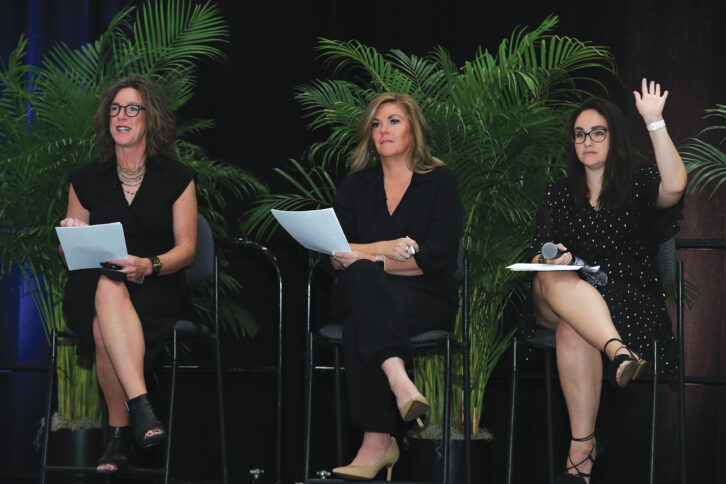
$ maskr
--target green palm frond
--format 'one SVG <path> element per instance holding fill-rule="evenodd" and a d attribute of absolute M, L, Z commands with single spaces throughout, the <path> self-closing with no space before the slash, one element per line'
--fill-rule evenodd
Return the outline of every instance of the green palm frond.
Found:
<path fill-rule="evenodd" d="M 268 240 L 279 226 L 270 213 L 272 209 L 293 211 L 306 210 L 313 210 L 330 207 L 335 196 L 336 186 L 332 176 L 323 166 L 306 167 L 295 160 L 290 159 L 291 168 L 287 171 L 275 168 L 275 171 L 283 178 L 293 191 L 285 194 L 271 194 L 258 198 L 253 207 L 245 213 L 241 227 L 241 231 L 246 234 L 253 234 L 257 238 Z"/>
<path fill-rule="evenodd" d="M 689 187 L 690 192 L 702 191 L 710 185 L 711 189 L 709 196 L 713 196 L 726 180 L 726 154 L 722 147 L 726 139 L 726 124 L 712 124 L 704 129 L 699 133 L 700 137 L 714 136 L 719 138 L 716 145 L 699 138 L 691 138 L 686 145 L 679 150 L 687 170 L 690 176 Z M 713 120 L 717 123 L 726 121 L 726 106 L 718 104 L 715 108 L 707 109 L 705 119 Z"/>
<path fill-rule="evenodd" d="M 22 35 L 0 71 L 0 174 L 0 276 L 15 268 L 27 279 L 48 283 L 47 290 L 35 298 L 45 328 L 64 324 L 57 297 L 53 306 L 43 294 L 59 295 L 67 272 L 58 255 L 58 242 L 54 228 L 66 212 L 69 173 L 83 165 L 97 161 L 97 156 L 91 122 L 101 91 L 109 81 L 136 72 L 147 75 L 157 82 L 166 95 L 173 111 L 181 108 L 194 94 L 196 65 L 205 60 L 220 60 L 223 56 L 218 47 L 228 41 L 228 31 L 218 7 L 209 2 L 202 4 L 188 0 L 150 0 L 139 9 L 127 7 L 117 14 L 99 38 L 76 49 L 60 43 L 49 49 L 37 66 L 26 65 L 27 38 Z M 193 120 L 178 129 L 177 158 L 196 170 L 200 212 L 206 216 L 217 238 L 225 238 L 227 223 L 222 212 L 229 198 L 248 199 L 267 193 L 267 187 L 244 170 L 210 160 L 201 148 L 182 138 L 212 127 L 211 121 Z M 59 386 L 64 399 L 62 405 L 68 419 L 86 414 L 88 403 L 100 413 L 93 373 L 85 372 L 77 385 L 66 379 Z M 255 325 L 230 299 L 239 291 L 239 283 L 222 273 L 221 293 L 226 299 L 221 300 L 222 324 L 239 334 L 255 334 Z M 58 371 L 81 375 L 72 345 L 65 344 Z M 79 405 L 64 403 L 69 395 L 79 397 Z M 223 269 L 227 264 L 222 250 L 220 264 Z M 208 290 L 199 297 L 209 297 Z"/>
<path fill-rule="evenodd" d="M 132 31 L 131 42 L 124 46 L 126 55 L 130 61 L 129 66 L 132 71 L 152 77 L 171 68 L 184 67 L 192 67 L 201 59 L 221 60 L 225 56 L 217 45 L 228 42 L 229 32 L 218 7 L 210 1 L 200 5 L 188 0 L 182 0 L 174 2 L 164 2 L 157 0 L 152 2 L 146 2 L 138 11 Z"/>
<path fill-rule="evenodd" d="M 326 138 L 311 145 L 305 152 L 306 166 L 293 161 L 286 169 L 277 170 L 290 192 L 264 196 L 248 213 L 242 229 L 267 238 L 278 225 L 269 213 L 271 208 L 299 210 L 330 206 L 335 192 L 334 177 L 345 173 L 345 163 L 355 146 L 357 123 L 369 100 L 383 91 L 409 93 L 418 102 L 430 126 L 433 154 L 443 160 L 457 176 L 462 205 L 467 215 L 464 243 L 471 266 L 471 285 L 476 301 L 472 306 L 472 354 L 481 359 L 473 367 L 472 382 L 476 384 L 472 399 L 474 421 L 481 421 L 481 396 L 490 372 L 512 335 L 501 328 L 501 319 L 509 305 L 521 300 L 525 290 L 525 279 L 502 268 L 521 259 L 530 242 L 530 227 L 545 186 L 564 166 L 567 128 L 566 124 L 575 102 L 588 92 L 583 86 L 603 88 L 597 80 L 586 77 L 596 72 L 614 73 L 612 56 L 607 48 L 551 34 L 559 21 L 552 15 L 534 29 L 518 28 L 492 51 L 480 47 L 473 58 L 458 66 L 443 47 L 436 47 L 424 58 L 393 50 L 385 54 L 359 42 L 320 39 L 318 50 L 323 61 L 336 75 L 345 70 L 345 79 L 316 80 L 298 88 L 295 95 L 308 121 L 308 128 L 324 132 Z M 435 357 L 415 366 L 427 381 L 426 388 L 439 388 L 433 368 L 442 362 Z M 440 419 L 440 394 L 432 390 L 432 419 Z"/>

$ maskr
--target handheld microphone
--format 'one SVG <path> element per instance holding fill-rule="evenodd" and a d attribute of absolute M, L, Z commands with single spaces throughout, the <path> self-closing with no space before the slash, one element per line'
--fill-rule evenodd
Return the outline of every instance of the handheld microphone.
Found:
<path fill-rule="evenodd" d="M 547 242 L 542 245 L 540 253 L 544 259 L 555 259 L 561 256 L 564 252 L 560 251 L 557 247 L 553 242 Z"/>
<path fill-rule="evenodd" d="M 583 269 L 577 271 L 584 279 L 594 286 L 603 285 L 607 284 L 608 278 L 607 274 L 599 269 L 595 269 L 587 264 L 581 259 L 573 254 L 572 254 L 572 259 L 569 265 L 572 265 L 582 267 Z M 547 242 L 542 245 L 540 253 L 544 259 L 556 259 L 566 252 L 564 252 L 558 249 L 556 245 L 552 242 Z"/>

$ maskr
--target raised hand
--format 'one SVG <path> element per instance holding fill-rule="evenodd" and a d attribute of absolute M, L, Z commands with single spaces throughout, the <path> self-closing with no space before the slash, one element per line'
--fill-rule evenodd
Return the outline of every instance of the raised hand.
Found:
<path fill-rule="evenodd" d="M 642 78 L 642 92 L 634 91 L 635 103 L 637 109 L 646 124 L 649 124 L 663 119 L 662 113 L 668 93 L 667 89 L 661 95 L 661 86 L 653 81 L 648 82 L 646 78 Z"/>

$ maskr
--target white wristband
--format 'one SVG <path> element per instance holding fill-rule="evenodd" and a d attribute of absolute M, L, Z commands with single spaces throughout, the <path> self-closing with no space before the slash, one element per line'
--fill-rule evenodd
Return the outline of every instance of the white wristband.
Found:
<path fill-rule="evenodd" d="M 665 121 L 666 120 L 662 119 L 660 120 L 646 125 L 648 131 L 651 132 L 665 127 L 666 125 Z"/>

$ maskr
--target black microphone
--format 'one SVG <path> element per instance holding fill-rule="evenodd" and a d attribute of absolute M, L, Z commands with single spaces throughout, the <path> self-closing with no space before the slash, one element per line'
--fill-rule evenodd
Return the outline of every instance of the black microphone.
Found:
<path fill-rule="evenodd" d="M 557 247 L 555 243 L 551 242 L 545 242 L 542 246 L 540 253 L 544 259 L 555 259 L 561 256 L 564 252 L 560 251 Z"/>
<path fill-rule="evenodd" d="M 578 272 L 584 279 L 594 286 L 607 284 L 608 278 L 607 274 L 599 269 L 595 270 L 581 259 L 573 254 L 572 255 L 572 259 L 569 265 L 572 265 L 582 267 Z M 540 252 L 543 258 L 548 260 L 555 259 L 567 252 L 560 251 L 554 242 L 547 242 L 542 245 Z"/>

